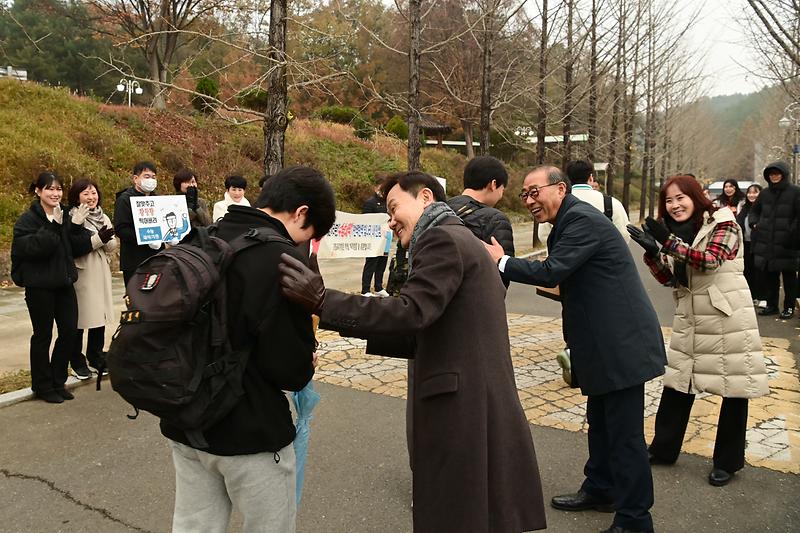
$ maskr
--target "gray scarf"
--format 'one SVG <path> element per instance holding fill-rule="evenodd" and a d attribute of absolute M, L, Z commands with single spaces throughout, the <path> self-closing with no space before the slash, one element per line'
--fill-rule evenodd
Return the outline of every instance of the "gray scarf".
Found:
<path fill-rule="evenodd" d="M 416 225 L 413 231 L 408 250 L 408 255 L 409 273 L 412 267 L 412 253 L 417 240 L 425 231 L 442 223 L 448 217 L 452 216 L 458 218 L 454 211 L 444 202 L 435 202 L 425 208 Z"/>
<path fill-rule="evenodd" d="M 105 225 L 104 220 L 104 213 L 101 207 L 99 205 L 94 208 L 90 210 L 85 221 L 88 222 L 89 227 L 90 225 L 96 233 Z"/>

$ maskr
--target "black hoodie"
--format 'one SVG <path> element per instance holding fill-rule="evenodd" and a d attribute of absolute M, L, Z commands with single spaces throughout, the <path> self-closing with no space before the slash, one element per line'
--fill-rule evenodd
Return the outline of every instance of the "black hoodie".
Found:
<path fill-rule="evenodd" d="M 244 396 L 228 415 L 203 434 L 209 445 L 205 452 L 225 456 L 277 451 L 291 443 L 295 436 L 295 429 L 285 391 L 299 391 L 313 378 L 312 357 L 315 347 L 311 316 L 300 307 L 284 297 L 279 284 L 277 267 L 282 253 L 287 253 L 306 263 L 307 259 L 296 247 L 274 241 L 250 248 L 237 255 L 227 271 L 228 314 L 229 338 L 234 349 L 250 345 L 254 346 L 243 377 Z M 266 226 L 291 239 L 283 223 L 255 208 L 232 205 L 218 225 L 217 237 L 230 241 L 252 228 Z M 161 421 L 161 433 L 168 438 L 192 446 L 181 431 Z"/>
<path fill-rule="evenodd" d="M 777 161 L 766 166 L 763 174 L 768 186 L 764 188 L 751 209 L 748 221 L 753 230 L 752 236 L 754 261 L 757 268 L 770 271 L 794 270 L 798 268 L 798 262 L 800 246 L 800 188 L 791 184 L 791 173 L 787 164 L 782 161 Z M 769 178 L 770 171 L 778 170 L 784 176 L 778 183 L 772 183 Z"/>

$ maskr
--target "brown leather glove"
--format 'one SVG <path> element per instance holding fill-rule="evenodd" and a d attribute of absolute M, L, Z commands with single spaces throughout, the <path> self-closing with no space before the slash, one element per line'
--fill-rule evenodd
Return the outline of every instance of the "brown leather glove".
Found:
<path fill-rule="evenodd" d="M 288 254 L 283 253 L 281 257 L 281 262 L 278 266 L 283 293 L 288 299 L 301 306 L 312 314 L 318 314 L 324 301 L 325 291 L 324 282 L 319 272 L 316 254 L 312 254 L 309 260 L 310 268 Z"/>
<path fill-rule="evenodd" d="M 100 239 L 103 244 L 108 243 L 115 234 L 113 227 L 104 226 L 98 230 L 98 235 Z"/>

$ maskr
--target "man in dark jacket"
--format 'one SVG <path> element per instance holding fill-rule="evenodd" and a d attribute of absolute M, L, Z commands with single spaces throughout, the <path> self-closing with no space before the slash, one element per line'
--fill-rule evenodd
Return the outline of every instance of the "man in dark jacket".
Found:
<path fill-rule="evenodd" d="M 378 335 L 414 343 L 402 355 L 415 357 L 413 397 L 413 530 L 422 533 L 519 533 L 546 527 L 538 468 L 530 431 L 517 395 L 509 345 L 503 286 L 497 270 L 472 234 L 444 202 L 444 190 L 433 177 L 416 171 L 387 177 L 382 186 L 391 220 L 389 225 L 409 254 L 409 278 L 397 298 L 365 298 L 325 288 L 321 277 L 299 262 L 285 256 L 280 280 L 288 297 L 319 313 L 322 327 L 373 340 Z"/>
<path fill-rule="evenodd" d="M 760 315 L 770 315 L 777 314 L 780 288 L 780 278 L 783 277 L 784 297 L 784 305 L 780 317 L 785 320 L 793 316 L 797 291 L 797 272 L 800 255 L 800 188 L 791 184 L 791 174 L 787 164 L 782 161 L 777 161 L 766 166 L 763 173 L 768 186 L 762 190 L 750 211 L 748 222 L 753 230 L 752 237 L 754 261 L 755 266 L 762 274 L 762 288 L 767 300 L 767 307 L 761 310 Z"/>
<path fill-rule="evenodd" d="M 244 395 L 232 411 L 203 434 L 209 446 L 203 450 L 194 449 L 183 432 L 162 422 L 161 431 L 170 441 L 176 473 L 176 489 L 173 531 L 188 532 L 225 531 L 233 503 L 244 516 L 244 521 L 260 531 L 282 533 L 295 531 L 295 459 L 293 445 L 295 430 L 285 390 L 299 391 L 310 381 L 314 373 L 313 362 L 315 340 L 310 313 L 283 297 L 277 278 L 281 254 L 287 254 L 305 265 L 307 258 L 293 243 L 300 244 L 325 235 L 335 220 L 335 200 L 332 187 L 320 173 L 308 167 L 289 167 L 279 172 L 266 182 L 254 208 L 234 205 L 220 222 L 216 236 L 229 242 L 252 228 L 265 228 L 284 237 L 286 242 L 271 242 L 249 248 L 236 256 L 227 272 L 228 316 L 229 337 L 234 350 L 250 346 L 251 352 L 243 377 Z"/>
<path fill-rule="evenodd" d="M 652 531 L 653 484 L 644 435 L 644 383 L 664 373 L 666 357 L 663 339 L 656 314 L 646 293 L 627 245 L 611 221 L 601 211 L 569 194 L 569 180 L 555 167 L 541 166 L 531 171 L 525 179 L 520 196 L 536 220 L 555 225 L 548 239 L 549 256 L 543 261 L 529 261 L 507 257 L 496 242 L 487 248 L 506 280 L 549 287 L 559 286 L 563 305 L 564 328 L 570 344 L 573 378 L 587 397 L 589 457 L 584 469 L 586 479 L 577 493 L 553 497 L 551 502 L 554 508 L 570 511 L 592 509 L 617 513 L 608 532 Z"/>
<path fill-rule="evenodd" d="M 461 195 L 449 199 L 447 203 L 464 222 L 468 229 L 480 239 L 487 243 L 491 243 L 491 237 L 495 237 L 503 248 L 506 254 L 513 257 L 515 254 L 512 225 L 505 214 L 494 207 L 501 200 L 508 182 L 508 174 L 502 162 L 492 156 L 478 156 L 469 161 L 465 167 L 463 176 L 464 188 Z"/>
<path fill-rule="evenodd" d="M 383 287 L 383 278 L 388 258 L 385 254 L 375 257 L 370 257 L 366 258 L 362 273 L 362 286 L 361 293 L 365 296 L 373 296 L 386 297 L 390 295 Z M 378 178 L 375 182 L 374 187 L 374 194 L 363 203 L 362 209 L 362 213 L 386 213 L 386 207 L 385 202 L 380 193 L 380 184 L 382 179 Z M 374 279 L 374 292 L 370 292 L 371 287 Z"/>
<path fill-rule="evenodd" d="M 157 184 L 156 173 L 156 167 L 153 163 L 146 161 L 135 163 L 132 176 L 133 186 L 117 194 L 113 223 L 115 232 L 120 241 L 120 266 L 126 286 L 135 270 L 140 263 L 158 252 L 162 246 L 161 242 L 142 245 L 137 244 L 135 228 L 130 198 L 136 196 L 147 196 L 154 194 Z"/>

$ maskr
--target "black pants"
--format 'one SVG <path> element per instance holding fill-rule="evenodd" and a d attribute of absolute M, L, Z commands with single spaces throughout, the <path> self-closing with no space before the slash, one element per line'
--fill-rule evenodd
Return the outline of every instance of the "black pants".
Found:
<path fill-rule="evenodd" d="M 781 272 L 761 271 L 764 289 L 766 297 L 767 305 L 776 307 L 778 306 L 780 287 L 780 277 L 783 277 L 784 299 L 784 305 L 783 309 L 794 309 L 797 292 L 797 272 L 794 270 L 786 270 Z"/>
<path fill-rule="evenodd" d="M 105 341 L 105 326 L 99 326 L 101 327 L 91 328 L 88 331 L 86 358 L 82 352 L 84 330 L 78 328 L 75 338 L 74 347 L 71 353 L 69 360 L 70 365 L 73 369 L 86 368 L 88 362 L 93 368 L 98 368 L 103 358 L 103 349 Z"/>
<path fill-rule="evenodd" d="M 677 391 L 671 388 L 664 387 L 655 422 L 655 435 L 649 450 L 653 455 L 666 462 L 673 462 L 677 460 L 682 445 L 695 395 Z M 733 473 L 743 468 L 745 454 L 748 402 L 747 398 L 723 398 L 718 422 L 713 459 L 713 467 Z"/>
<path fill-rule="evenodd" d="M 33 332 L 30 343 L 30 360 L 32 388 L 34 392 L 40 393 L 63 388 L 67 378 L 67 367 L 77 328 L 77 300 L 72 284 L 58 289 L 48 289 L 25 287 L 25 298 L 31 321 Z M 50 348 L 54 320 L 56 324 L 58 335 L 51 358 Z"/>
<path fill-rule="evenodd" d="M 123 278 L 125 287 L 127 287 L 129 279 L 130 280 L 131 279 L 135 272 L 135 268 L 134 270 L 123 270 L 122 272 L 123 274 Z"/>
<path fill-rule="evenodd" d="M 370 292 L 373 277 L 374 275 L 374 286 L 375 292 L 383 291 L 383 277 L 388 258 L 384 256 L 366 258 L 362 274 L 362 288 L 361 293 Z"/>
<path fill-rule="evenodd" d="M 615 514 L 613 525 L 635 530 L 646 530 L 654 528 L 650 511 L 654 501 L 652 474 L 649 463 L 644 435 L 644 384 L 601 395 L 588 395 L 587 406 L 589 457 L 584 469 L 585 479 L 582 490 L 599 498 L 614 502 Z"/>
<path fill-rule="evenodd" d="M 765 300 L 764 291 L 763 292 L 762 272 L 755 267 L 754 261 L 754 257 L 752 253 L 752 244 L 748 241 L 744 241 L 744 275 L 750 289 L 752 299 L 757 300 Z"/>

